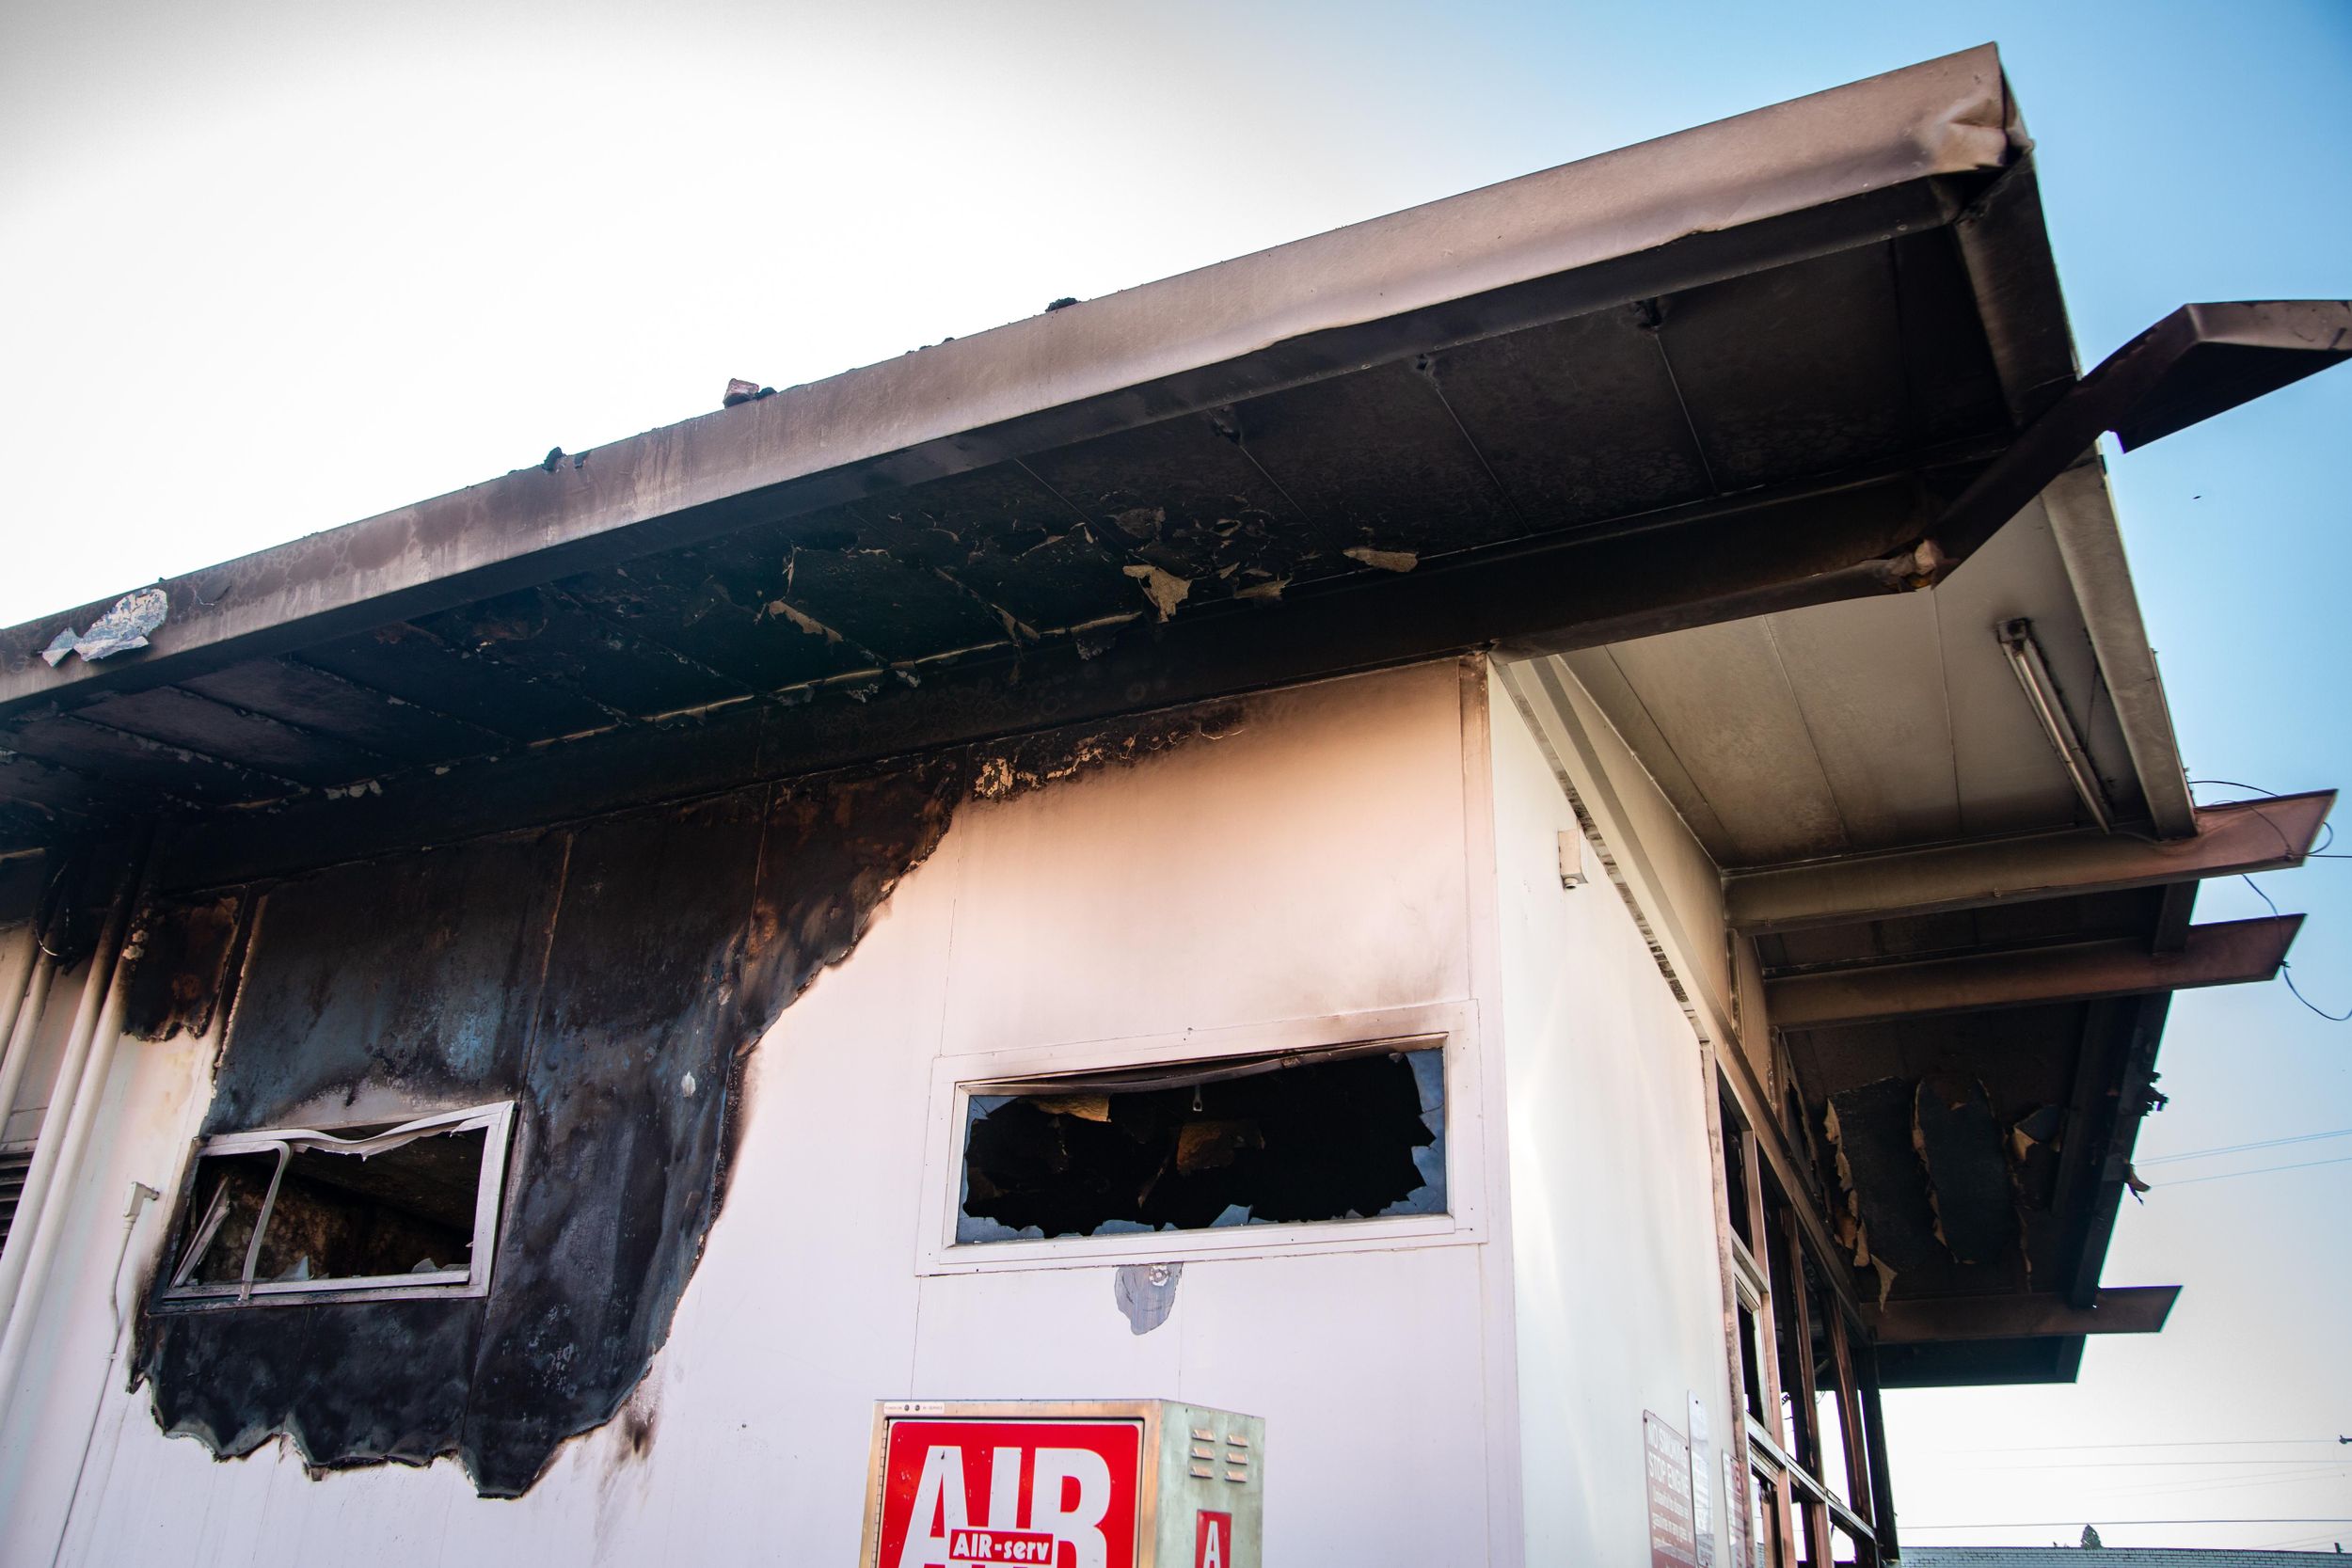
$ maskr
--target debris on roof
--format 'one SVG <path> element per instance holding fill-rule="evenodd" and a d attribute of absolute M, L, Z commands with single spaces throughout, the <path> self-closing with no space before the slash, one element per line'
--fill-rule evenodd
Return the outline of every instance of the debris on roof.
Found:
<path fill-rule="evenodd" d="M 168 596 L 162 587 L 149 587 L 125 595 L 78 635 L 71 626 L 61 629 L 40 654 L 51 669 L 56 667 L 70 654 L 77 653 L 86 660 L 93 661 L 149 645 L 149 634 L 162 626 L 169 612 Z"/>

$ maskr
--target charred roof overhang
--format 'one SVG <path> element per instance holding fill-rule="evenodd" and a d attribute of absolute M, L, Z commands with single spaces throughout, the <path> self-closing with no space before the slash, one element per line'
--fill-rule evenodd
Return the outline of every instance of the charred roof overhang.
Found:
<path fill-rule="evenodd" d="M 69 839 L 105 818 L 159 812 L 195 819 L 162 875 L 184 883 L 530 820 L 1487 644 L 1552 651 L 1935 581 L 1950 570 L 1984 496 L 2080 458 L 2077 427 L 2164 428 L 2328 358 L 2326 309 L 2296 317 L 2299 358 L 2268 317 L 2208 313 L 2127 351 L 2130 371 L 2076 381 L 2022 129 L 1989 46 L 1087 303 L 544 465 L 162 584 L 167 614 L 140 651 L 44 659 L 101 605 L 0 632 L 0 850 Z M 2130 738 L 2163 781 L 2171 747 L 2159 699 Z M 2158 831 L 2182 831 L 2173 781 L 2145 792 Z"/>
<path fill-rule="evenodd" d="M 719 412 L 172 580 L 148 649 L 51 666 L 40 657 L 61 628 L 87 628 L 96 605 L 0 634 L 0 847 L 57 841 L 105 816 L 162 810 L 195 819 L 164 875 L 191 882 L 270 864 L 568 812 L 1496 642 L 1594 641 L 1813 595 L 1893 587 L 1877 562 L 1906 548 L 2074 372 L 2018 125 L 1989 47 L 1159 282 Z"/>

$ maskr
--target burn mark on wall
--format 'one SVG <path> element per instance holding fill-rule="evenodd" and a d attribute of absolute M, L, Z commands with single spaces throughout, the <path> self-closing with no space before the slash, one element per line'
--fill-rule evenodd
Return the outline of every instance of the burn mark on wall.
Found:
<path fill-rule="evenodd" d="M 723 1200 L 742 1109 L 744 1059 L 778 1016 L 825 968 L 846 958 L 900 879 L 932 852 L 962 800 L 1005 799 L 1102 767 L 1132 762 L 1240 723 L 1237 704 L 932 755 L 880 771 L 759 785 L 694 803 L 596 818 L 567 829 L 409 852 L 253 890 L 250 943 L 204 1132 L 293 1125 L 335 1128 L 514 1099 L 519 1107 L 489 1296 L 168 1309 L 149 1293 L 135 1373 L 151 1382 L 157 1423 L 234 1458 L 281 1434 L 316 1469 L 456 1457 L 484 1496 L 519 1496 L 568 1438 L 614 1419 L 641 1385 Z M 169 912 L 142 978 L 151 1027 L 189 1027 L 224 983 L 236 900 Z M 185 1244 L 184 1213 L 164 1251 Z"/>
<path fill-rule="evenodd" d="M 233 895 L 199 902 L 151 905 L 142 916 L 138 960 L 131 966 L 126 983 L 125 1027 L 135 1037 L 159 1042 L 181 1034 L 200 1037 L 208 1032 L 227 981 L 243 902 Z"/>

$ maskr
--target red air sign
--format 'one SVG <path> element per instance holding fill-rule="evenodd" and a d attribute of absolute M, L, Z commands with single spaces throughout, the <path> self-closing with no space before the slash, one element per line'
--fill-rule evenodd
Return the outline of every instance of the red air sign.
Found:
<path fill-rule="evenodd" d="M 1231 1513 L 1205 1511 L 1197 1513 L 1194 1568 L 1232 1568 L 1232 1522 Z"/>
<path fill-rule="evenodd" d="M 879 1568 L 996 1568 L 1005 1564 L 1032 1564 L 1041 1568 L 1136 1568 L 1142 1428 L 1135 1421 L 899 1419 L 889 1422 L 880 1522 Z"/>

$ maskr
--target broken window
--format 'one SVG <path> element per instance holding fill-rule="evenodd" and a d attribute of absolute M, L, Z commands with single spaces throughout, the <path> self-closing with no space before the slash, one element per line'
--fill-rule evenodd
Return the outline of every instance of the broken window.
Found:
<path fill-rule="evenodd" d="M 1433 1214 L 1446 1212 L 1443 1035 L 1136 1069 L 967 1085 L 957 1243 Z"/>
<path fill-rule="evenodd" d="M 278 1300 L 315 1301 L 351 1296 L 479 1295 L 487 1290 L 513 1106 L 498 1104 L 401 1122 L 344 1128 L 260 1130 L 213 1137 L 197 1150 L 170 1275 L 160 1298 L 164 1305 L 214 1306 Z"/>

